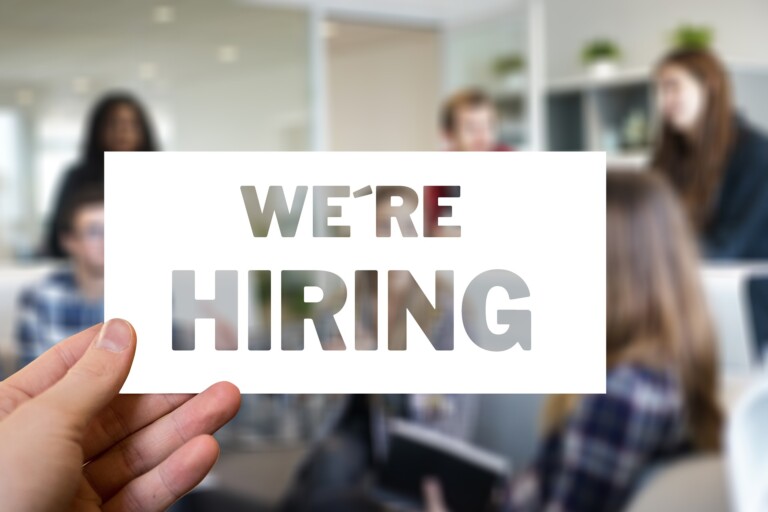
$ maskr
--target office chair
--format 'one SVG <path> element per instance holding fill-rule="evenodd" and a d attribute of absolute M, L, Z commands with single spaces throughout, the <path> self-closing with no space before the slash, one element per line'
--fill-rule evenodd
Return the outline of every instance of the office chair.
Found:
<path fill-rule="evenodd" d="M 658 469 L 644 486 L 639 489 L 627 508 L 627 512 L 689 511 L 706 512 L 728 512 L 730 508 L 728 502 L 724 462 L 719 455 L 701 455 L 682 458 Z"/>
<path fill-rule="evenodd" d="M 735 512 L 763 512 L 768 510 L 768 435 L 768 376 L 745 394 L 732 412 L 731 419 L 727 432 L 726 444 L 731 487 L 732 500 Z"/>

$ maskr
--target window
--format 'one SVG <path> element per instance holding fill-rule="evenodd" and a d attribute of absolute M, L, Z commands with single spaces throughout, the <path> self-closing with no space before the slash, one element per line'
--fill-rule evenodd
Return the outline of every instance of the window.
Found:
<path fill-rule="evenodd" d="M 12 253 L 12 246 L 18 233 L 20 213 L 21 143 L 21 126 L 18 112 L 9 108 L 0 108 L 0 256 L 6 257 Z"/>

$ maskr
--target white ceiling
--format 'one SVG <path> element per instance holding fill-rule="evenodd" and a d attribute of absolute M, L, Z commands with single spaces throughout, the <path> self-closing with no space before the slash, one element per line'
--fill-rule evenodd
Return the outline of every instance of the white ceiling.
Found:
<path fill-rule="evenodd" d="M 413 42 L 417 40 L 431 39 L 435 37 L 435 31 L 431 29 L 425 29 L 417 27 L 402 27 L 387 25 L 353 22 L 348 22 L 343 21 L 332 21 L 327 25 L 327 29 L 332 35 L 328 40 L 329 51 L 341 51 L 373 45 L 388 45 L 406 41 Z"/>
<path fill-rule="evenodd" d="M 475 18 L 479 18 L 524 4 L 528 0 L 241 0 L 241 1 L 254 4 L 311 7 L 317 7 L 338 15 L 371 17 L 383 19 L 390 18 L 408 21 L 440 24 L 470 21 Z"/>
<path fill-rule="evenodd" d="M 217 47 L 233 43 L 242 47 L 243 58 L 258 59 L 257 65 L 280 61 L 285 51 L 294 52 L 304 48 L 302 16 L 294 12 L 255 8 L 234 2 L 217 0 L 185 0 L 181 2 L 168 1 L 170 5 L 178 4 L 175 23 L 160 26 L 152 21 L 152 8 L 162 2 L 141 0 L 0 0 L 0 81 L 31 82 L 58 80 L 70 81 L 78 76 L 86 76 L 94 80 L 121 78 L 135 80 L 143 63 L 152 63 L 159 77 L 174 79 L 215 69 Z M 288 44 L 293 40 L 295 44 L 265 47 L 283 33 Z"/>
<path fill-rule="evenodd" d="M 60 94 L 71 94 L 76 82 L 86 80 L 92 89 L 121 86 L 144 90 L 164 87 L 222 71 L 215 55 L 221 45 L 238 45 L 242 65 L 254 69 L 267 69 L 285 62 L 294 62 L 307 52 L 306 7 L 322 6 L 329 17 L 382 22 L 393 19 L 403 23 L 437 25 L 466 20 L 520 4 L 525 0 L 0 0 L 0 90 L 13 90 L 22 87 L 55 89 Z M 153 9 L 163 4 L 175 9 L 175 21 L 169 24 L 153 23 Z M 152 80 L 140 80 L 140 68 L 148 63 L 157 71 Z"/>

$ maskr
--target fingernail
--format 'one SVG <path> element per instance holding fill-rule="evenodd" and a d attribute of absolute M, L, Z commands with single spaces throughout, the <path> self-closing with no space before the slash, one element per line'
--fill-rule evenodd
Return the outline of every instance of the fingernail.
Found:
<path fill-rule="evenodd" d="M 121 352 L 127 348 L 131 344 L 132 328 L 128 322 L 118 319 L 113 319 L 106 322 L 101 330 L 95 346 L 98 348 L 117 353 Z"/>

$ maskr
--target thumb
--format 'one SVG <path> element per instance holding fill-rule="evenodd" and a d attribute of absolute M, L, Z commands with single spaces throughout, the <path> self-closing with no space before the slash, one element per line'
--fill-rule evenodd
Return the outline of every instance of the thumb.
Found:
<path fill-rule="evenodd" d="M 53 411 L 63 413 L 68 418 L 84 428 L 98 412 L 102 410 L 118 393 L 128 375 L 135 351 L 136 337 L 134 329 L 126 320 L 112 319 L 104 324 L 80 359 L 73 365 L 65 376 L 36 399 L 44 403 Z"/>

